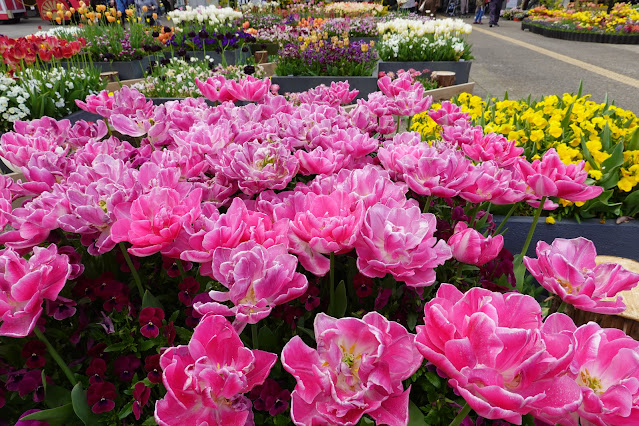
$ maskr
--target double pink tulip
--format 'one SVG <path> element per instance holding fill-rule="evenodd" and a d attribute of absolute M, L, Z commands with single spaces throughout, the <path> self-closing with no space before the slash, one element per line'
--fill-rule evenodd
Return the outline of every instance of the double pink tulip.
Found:
<path fill-rule="evenodd" d="M 536 247 L 537 259 L 524 257 L 524 264 L 530 272 L 541 285 L 550 292 L 557 295 L 564 301 L 571 304 L 581 310 L 606 314 L 617 314 L 625 311 L 625 304 L 620 296 L 614 300 L 604 300 L 615 296 L 621 291 L 630 290 L 639 283 L 639 274 L 633 273 L 625 269 L 621 265 L 610 263 L 596 264 L 596 250 L 593 242 L 581 237 L 575 239 L 555 239 L 551 245 L 542 241 L 538 242 Z"/>
<path fill-rule="evenodd" d="M 188 425 L 238 425 L 253 424 L 251 402 L 244 394 L 264 382 L 277 359 L 277 355 L 259 350 L 251 350 L 245 347 L 231 324 L 222 316 L 211 315 L 203 318 L 195 329 L 194 333 L 188 345 L 169 348 L 165 350 L 160 359 L 163 383 L 167 391 L 166 396 L 155 404 L 155 419 L 159 425 L 170 426 L 179 424 Z"/>
<path fill-rule="evenodd" d="M 405 391 L 401 382 L 414 374 L 423 361 L 414 344 L 415 337 L 397 323 L 389 321 L 377 312 L 370 312 L 361 319 L 347 318 L 336 319 L 321 313 L 315 317 L 314 327 L 317 349 L 310 348 L 296 335 L 283 348 L 281 360 L 285 369 L 295 377 L 297 384 L 291 396 L 291 416 L 294 423 L 302 425 L 340 424 L 357 424 L 364 414 L 368 414 L 379 424 L 394 426 L 407 425 L 410 388 Z"/>

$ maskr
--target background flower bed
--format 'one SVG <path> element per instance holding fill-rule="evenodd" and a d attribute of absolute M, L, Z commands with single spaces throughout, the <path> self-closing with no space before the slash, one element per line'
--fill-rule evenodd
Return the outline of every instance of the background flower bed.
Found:
<path fill-rule="evenodd" d="M 537 25 L 543 25 L 548 28 L 554 28 L 565 31 L 588 32 L 612 34 L 620 34 L 635 35 L 639 34 L 639 10 L 631 5 L 626 3 L 617 3 L 608 15 L 605 6 L 601 5 L 594 8 L 588 7 L 583 10 L 576 10 L 570 7 L 575 5 L 570 5 L 566 8 L 550 9 L 543 7 L 536 8 L 529 11 L 527 22 Z"/>

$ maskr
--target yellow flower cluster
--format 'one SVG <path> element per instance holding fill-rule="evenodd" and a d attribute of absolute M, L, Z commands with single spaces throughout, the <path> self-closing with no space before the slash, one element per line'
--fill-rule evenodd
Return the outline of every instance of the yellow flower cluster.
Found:
<path fill-rule="evenodd" d="M 633 137 L 639 139 L 639 118 L 632 112 L 604 103 L 597 103 L 589 100 L 590 95 L 578 96 L 568 94 L 547 96 L 539 101 L 491 100 L 487 102 L 478 97 L 466 93 L 459 96 L 455 101 L 465 112 L 469 113 L 474 124 L 482 124 L 485 133 L 494 132 L 505 136 L 524 148 L 526 156 L 531 160 L 539 157 L 550 148 L 555 148 L 563 162 L 568 164 L 586 160 L 586 169 L 590 177 L 596 180 L 602 179 L 606 171 L 602 165 L 613 153 L 618 144 L 624 144 L 623 163 L 620 167 L 620 175 L 617 187 L 620 191 L 629 192 L 639 184 L 639 149 L 628 149 Z M 429 140 L 437 138 L 441 129 L 425 112 L 414 117 L 411 130 L 418 131 L 424 139 Z M 436 104 L 432 107 L 436 109 L 440 106 Z"/>
<path fill-rule="evenodd" d="M 531 11 L 529 19 L 540 21 L 554 21 L 569 22 L 575 24 L 578 29 L 584 29 L 588 30 L 597 29 L 607 32 L 618 32 L 618 27 L 628 24 L 635 25 L 639 22 L 639 10 L 626 3 L 620 3 L 615 6 L 608 15 L 607 8 L 603 6 L 582 10 L 566 9 L 562 8 L 558 9 L 547 9 L 543 7 L 536 8 Z M 633 28 L 632 32 L 636 32 Z"/>

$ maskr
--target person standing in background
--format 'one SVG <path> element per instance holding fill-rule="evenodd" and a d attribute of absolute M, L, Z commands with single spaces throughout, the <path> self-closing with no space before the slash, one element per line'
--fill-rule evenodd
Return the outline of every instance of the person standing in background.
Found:
<path fill-rule="evenodd" d="M 415 12 L 417 11 L 417 4 L 416 0 L 407 0 L 405 3 L 401 4 L 400 8 L 402 11 Z"/>
<path fill-rule="evenodd" d="M 476 13 L 473 24 L 482 24 L 481 19 L 482 21 L 483 13 L 484 15 L 485 0 L 476 0 Z"/>
<path fill-rule="evenodd" d="M 462 16 L 467 14 L 468 13 L 469 5 L 469 0 L 461 0 L 460 3 L 460 12 Z"/>
<path fill-rule="evenodd" d="M 503 0 L 491 0 L 489 4 L 490 10 L 489 27 L 499 27 L 498 21 L 499 21 Z"/>

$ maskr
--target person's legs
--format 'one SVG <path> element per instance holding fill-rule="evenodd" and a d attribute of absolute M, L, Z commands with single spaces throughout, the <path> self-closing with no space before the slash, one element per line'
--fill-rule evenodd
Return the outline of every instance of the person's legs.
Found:
<path fill-rule="evenodd" d="M 476 14 L 474 19 L 474 23 L 480 23 L 483 13 L 483 7 L 477 7 L 477 9 Z"/>
<path fill-rule="evenodd" d="M 503 0 L 495 0 L 496 6 L 496 15 L 493 24 L 495 25 L 497 24 L 499 20 L 503 2 Z"/>
<path fill-rule="evenodd" d="M 497 2 L 496 0 L 492 0 L 489 4 L 489 24 L 492 25 L 495 23 L 495 12 L 497 8 Z"/>
<path fill-rule="evenodd" d="M 468 0 L 461 0 L 460 9 L 461 14 L 464 15 L 468 12 Z"/>

